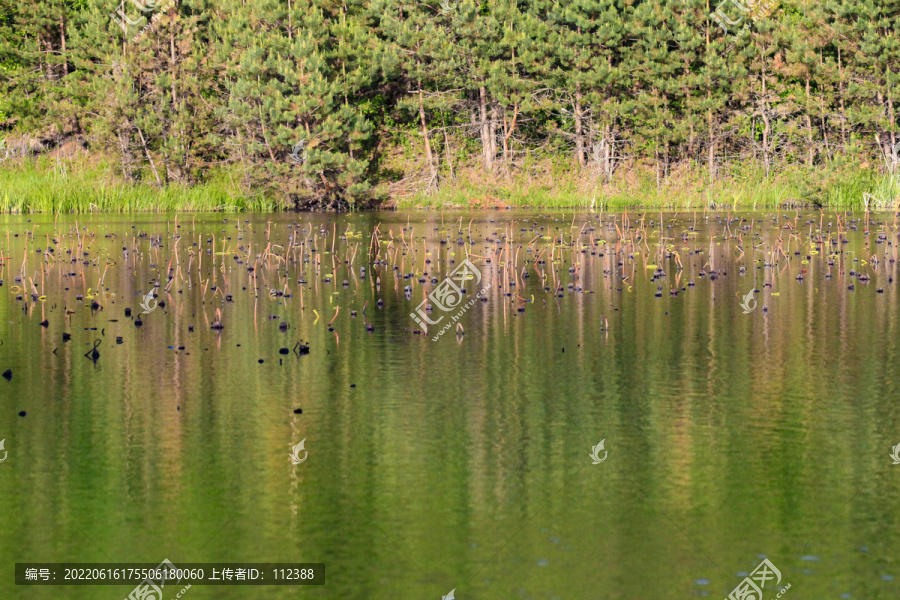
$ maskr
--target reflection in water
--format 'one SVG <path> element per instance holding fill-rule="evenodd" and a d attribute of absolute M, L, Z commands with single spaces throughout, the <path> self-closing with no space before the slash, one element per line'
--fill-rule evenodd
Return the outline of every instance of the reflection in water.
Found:
<path fill-rule="evenodd" d="M 191 587 L 190 598 L 439 598 L 453 588 L 458 598 L 604 599 L 725 597 L 767 557 L 791 585 L 787 598 L 896 598 L 897 511 L 900 471 L 893 471 L 890 449 L 900 441 L 896 222 L 893 216 L 807 212 L 783 214 L 557 214 L 420 212 L 407 214 L 135 217 L 6 216 L 0 295 L 0 368 L 15 374 L 1 385 L 0 435 L 10 456 L 0 467 L 0 561 L 160 562 L 325 562 L 327 585 L 315 589 Z M 483 294 L 457 320 L 435 303 L 434 290 L 468 258 L 482 278 L 462 302 Z M 3 598 L 123 598 L 132 587 L 17 587 L 2 581 Z M 419 306 L 434 325 L 413 320 Z"/>

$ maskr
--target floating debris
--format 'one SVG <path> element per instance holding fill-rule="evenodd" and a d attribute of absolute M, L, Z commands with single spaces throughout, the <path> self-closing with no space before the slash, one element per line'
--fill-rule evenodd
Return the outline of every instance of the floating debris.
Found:
<path fill-rule="evenodd" d="M 102 341 L 101 339 L 95 339 L 94 342 L 93 348 L 84 354 L 84 356 L 91 359 L 95 363 L 100 358 L 100 354 L 97 348 L 101 345 Z"/>
<path fill-rule="evenodd" d="M 221 310 L 217 308 L 216 311 L 216 320 L 210 325 L 210 329 L 218 331 L 224 329 L 221 320 Z"/>

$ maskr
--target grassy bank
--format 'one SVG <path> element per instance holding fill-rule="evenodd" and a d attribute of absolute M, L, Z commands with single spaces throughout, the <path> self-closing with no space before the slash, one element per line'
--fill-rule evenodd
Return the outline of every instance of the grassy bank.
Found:
<path fill-rule="evenodd" d="M 725 172 L 721 172 L 711 184 L 704 168 L 688 167 L 677 170 L 658 185 L 654 173 L 637 168 L 618 173 L 609 181 L 588 172 L 548 172 L 532 177 L 497 178 L 491 182 L 464 176 L 443 184 L 439 189 L 407 195 L 396 203 L 399 208 L 438 207 L 532 207 L 601 209 L 644 208 L 688 209 L 697 208 L 725 208 L 748 210 L 776 208 L 785 204 L 824 206 L 836 209 L 863 209 L 867 199 L 869 209 L 897 208 L 900 201 L 900 176 L 891 177 L 862 165 L 803 167 L 791 168 L 767 177 L 763 171 L 738 165 Z"/>
<path fill-rule="evenodd" d="M 476 172 L 460 171 L 427 190 L 400 190 L 400 185 L 386 186 L 379 193 L 385 200 L 374 208 L 401 209 L 433 208 L 452 209 L 483 208 L 569 208 L 595 210 L 642 207 L 661 209 L 728 208 L 738 210 L 771 209 L 787 204 L 819 205 L 837 209 L 873 209 L 896 209 L 900 200 L 900 177 L 885 175 L 863 165 L 800 167 L 790 168 L 768 177 L 757 169 L 735 166 L 710 183 L 705 169 L 688 166 L 674 170 L 658 186 L 654 173 L 635 167 L 620 170 L 609 180 L 587 169 L 575 171 L 546 164 L 526 175 L 482 177 Z M 110 212 L 270 212 L 288 208 L 282 199 L 260 194 L 252 195 L 241 189 L 233 177 L 223 171 L 209 181 L 192 186 L 172 185 L 161 188 L 147 183 L 127 184 L 117 177 L 115 170 L 101 164 L 34 157 L 0 165 L 0 213 Z"/>
<path fill-rule="evenodd" d="M 146 184 L 128 184 L 119 180 L 102 166 L 87 167 L 73 163 L 42 164 L 30 161 L 12 167 L 0 165 L 0 213 L 111 212 L 156 212 L 179 211 L 263 212 L 279 210 L 278 203 L 269 198 L 246 196 L 224 175 L 208 182 L 191 186 L 172 185 L 161 188 Z"/>

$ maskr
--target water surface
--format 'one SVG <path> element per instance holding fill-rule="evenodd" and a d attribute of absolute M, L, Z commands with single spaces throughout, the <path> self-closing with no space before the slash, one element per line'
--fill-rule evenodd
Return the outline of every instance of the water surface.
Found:
<path fill-rule="evenodd" d="M 12 380 L 0 380 L 0 436 L 9 455 L 0 466 L 0 553 L 2 598 L 122 599 L 132 587 L 15 587 L 11 576 L 14 562 L 325 562 L 325 587 L 191 587 L 185 598 L 439 599 L 455 587 L 457 599 L 594 600 L 725 596 L 766 556 L 780 569 L 789 600 L 898 597 L 900 471 L 888 454 L 900 440 L 896 219 L 893 215 L 807 211 L 786 213 L 620 213 L 426 212 L 335 215 L 195 216 L 3 216 L 0 371 L 12 369 Z M 468 257 L 483 279 L 466 291 L 466 300 L 485 290 L 459 320 L 435 342 L 410 316 L 432 290 Z M 136 325 L 141 303 L 158 282 L 155 308 Z M 294 466 L 289 453 L 303 439 L 309 459 Z M 608 459 L 595 466 L 588 454 L 603 439 Z M 85 357 L 99 339 L 99 359 Z M 302 339 L 310 353 L 292 352 Z"/>

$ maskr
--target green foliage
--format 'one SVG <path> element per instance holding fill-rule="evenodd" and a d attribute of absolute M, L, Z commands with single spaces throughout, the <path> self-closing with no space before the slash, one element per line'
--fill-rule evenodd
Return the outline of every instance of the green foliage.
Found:
<path fill-rule="evenodd" d="M 839 0 L 814 3 L 785 0 L 771 14 L 751 13 L 726 33 L 709 14 L 718 7 L 707 0 L 604 0 L 491 2 L 454 0 L 408 3 L 397 0 L 130 0 L 0 0 L 0 132 L 42 140 L 52 148 L 75 141 L 109 164 L 110 176 L 137 189 L 199 189 L 226 172 L 239 198 L 266 198 L 282 207 L 346 209 L 390 198 L 443 198 L 452 203 L 461 190 L 512 190 L 515 182 L 542 182 L 524 187 L 550 203 L 579 194 L 629 197 L 627 192 L 643 191 L 650 201 L 678 188 L 677 197 L 702 203 L 721 202 L 720 186 L 739 171 L 752 171 L 754 184 L 735 186 L 740 201 L 772 203 L 789 192 L 774 181 L 802 167 L 817 180 L 790 190 L 807 200 L 846 202 L 900 165 L 897 92 L 900 75 L 900 3 Z M 838 184 L 854 164 L 872 175 L 862 183 Z M 80 205 L 80 199 L 40 201 L 49 206 Z M 545 177 L 558 177 L 555 194 L 546 194 Z M 741 15 L 733 2 L 721 5 L 732 20 Z M 105 198 L 127 199 L 107 190 Z"/>

